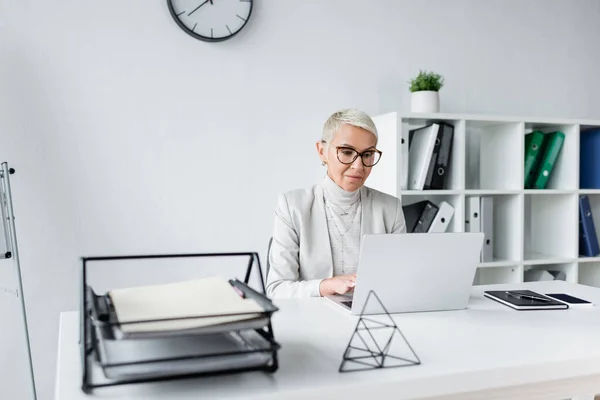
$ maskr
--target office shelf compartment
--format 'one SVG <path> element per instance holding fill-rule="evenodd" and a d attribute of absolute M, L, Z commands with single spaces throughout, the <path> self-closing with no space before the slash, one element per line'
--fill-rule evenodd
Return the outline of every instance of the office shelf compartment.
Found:
<path fill-rule="evenodd" d="M 522 188 L 523 162 L 522 151 L 523 145 L 521 139 L 523 135 L 523 122 L 471 121 L 467 120 L 466 125 L 466 189 L 486 189 L 517 190 Z"/>
<path fill-rule="evenodd" d="M 464 168 L 465 150 L 464 121 L 459 118 L 440 118 L 423 116 L 418 118 L 404 118 L 395 113 L 390 113 L 372 117 L 378 130 L 378 147 L 383 153 L 382 157 L 377 166 L 373 169 L 369 178 L 368 185 L 389 194 L 396 195 L 401 191 L 406 189 L 407 176 L 409 171 L 408 162 L 409 140 L 409 131 L 437 122 L 443 122 L 454 126 L 454 130 L 451 153 L 444 190 L 459 190 L 464 189 Z"/>
<path fill-rule="evenodd" d="M 522 273 L 523 269 L 522 266 L 512 266 L 508 267 L 493 267 L 477 268 L 473 284 L 476 285 L 498 284 L 507 283 L 517 283 L 522 282 Z"/>
<path fill-rule="evenodd" d="M 521 260 L 522 248 L 522 234 L 521 222 L 523 218 L 522 213 L 522 208 L 523 196 L 518 194 L 508 194 L 504 195 L 465 196 L 465 225 L 464 230 L 469 231 L 473 229 L 480 232 L 486 224 L 487 216 L 481 213 L 481 206 L 477 215 L 467 215 L 467 213 L 473 214 L 474 211 L 470 209 L 469 204 L 473 200 L 481 204 L 483 200 L 487 200 L 491 199 L 493 212 L 492 216 L 493 234 L 491 241 L 493 256 L 492 261 L 485 261 L 482 265 L 488 265 L 517 263 Z M 472 227 L 468 226 L 471 224 L 477 224 Z M 487 246 L 487 239 L 484 245 Z"/>
<path fill-rule="evenodd" d="M 600 170 L 598 162 L 600 159 L 598 156 L 598 136 L 597 132 L 600 130 L 599 126 L 580 125 L 579 144 L 579 151 L 577 162 L 580 170 L 579 181 L 579 188 L 588 192 L 600 193 L 600 183 L 598 179 L 598 174 Z M 593 174 L 588 174 L 582 170 L 588 169 Z"/>
<path fill-rule="evenodd" d="M 547 133 L 559 131 L 565 134 L 565 140 L 549 178 L 546 188 L 541 190 L 576 190 L 579 186 L 579 176 L 578 172 L 579 164 L 579 125 L 573 124 L 547 123 L 530 122 L 525 124 L 525 134 L 538 130 Z M 536 191 L 541 189 L 532 189 Z"/>
<path fill-rule="evenodd" d="M 589 200 L 591 213 L 592 213 L 592 217 L 594 222 L 594 226 L 597 240 L 600 240 L 600 194 L 588 194 L 583 192 L 579 195 L 587 195 Z M 588 258 L 582 255 L 579 255 L 580 258 Z M 591 257 L 594 258 L 596 257 Z"/>
<path fill-rule="evenodd" d="M 435 123 L 445 123 L 453 126 L 454 128 L 451 152 L 444 190 L 460 190 L 464 188 L 465 131 L 465 121 L 454 119 L 432 118 L 425 118 L 421 119 L 402 119 L 402 131 L 403 137 L 409 138 L 409 130 L 417 129 Z"/>
<path fill-rule="evenodd" d="M 544 264 L 528 265 L 524 265 L 524 282 L 531 282 L 549 280 L 560 280 L 573 283 L 577 283 L 578 279 L 578 270 L 576 261 L 569 263 Z"/>
<path fill-rule="evenodd" d="M 576 259 L 578 255 L 578 199 L 576 194 L 524 194 L 524 259 L 526 264 L 543 264 L 555 262 L 564 262 Z"/>
<path fill-rule="evenodd" d="M 600 259 L 596 260 L 598 261 L 592 262 L 579 263 L 578 270 L 578 281 L 584 284 L 597 287 L 600 287 Z"/>
<path fill-rule="evenodd" d="M 409 194 L 403 194 L 401 198 L 403 205 L 413 204 L 420 201 L 428 200 L 439 206 L 443 200 L 454 207 L 454 213 L 448 227 L 447 232 L 463 232 L 464 210 L 464 197 L 460 195 L 430 195 L 422 194 L 425 192 L 419 192 L 422 193 L 413 195 Z"/>

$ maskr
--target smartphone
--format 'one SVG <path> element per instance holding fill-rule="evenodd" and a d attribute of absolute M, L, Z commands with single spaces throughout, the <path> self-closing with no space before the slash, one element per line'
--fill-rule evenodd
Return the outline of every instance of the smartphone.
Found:
<path fill-rule="evenodd" d="M 595 306 L 592 302 L 579 298 L 563 293 L 550 293 L 545 295 L 554 299 L 558 301 L 566 304 L 573 308 L 582 307 L 586 307 Z"/>

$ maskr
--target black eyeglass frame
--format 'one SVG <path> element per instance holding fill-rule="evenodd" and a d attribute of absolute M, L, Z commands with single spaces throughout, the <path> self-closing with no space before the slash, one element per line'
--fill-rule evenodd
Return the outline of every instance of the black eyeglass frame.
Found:
<path fill-rule="evenodd" d="M 351 164 L 360 156 L 363 166 L 368 167 L 372 167 L 376 165 L 381 159 L 382 155 L 382 151 L 381 151 L 377 149 L 370 149 L 366 150 L 363 152 L 359 152 L 355 149 L 350 147 L 342 146 L 336 146 L 336 155 L 339 162 L 346 165 L 350 165 Z M 339 155 L 339 151 L 340 149 L 344 149 L 353 151 L 356 153 L 354 158 L 353 158 L 351 162 L 345 162 L 341 161 Z M 369 152 L 375 152 L 379 154 L 379 158 L 378 159 L 374 164 L 370 165 L 365 164 L 364 160 L 362 157 L 363 153 L 364 154 Z"/>

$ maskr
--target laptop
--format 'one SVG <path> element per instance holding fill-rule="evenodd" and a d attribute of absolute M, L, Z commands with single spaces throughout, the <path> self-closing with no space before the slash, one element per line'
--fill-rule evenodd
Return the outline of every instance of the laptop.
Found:
<path fill-rule="evenodd" d="M 345 308 L 355 315 L 360 315 L 368 295 L 372 289 L 389 313 L 439 311 L 465 309 L 468 303 L 485 235 L 481 232 L 465 232 L 458 233 L 365 234 L 362 239 L 356 283 L 353 293 L 346 295 L 327 296 L 328 299 Z M 379 314 L 384 312 L 376 298 L 372 295 L 363 314 Z"/>

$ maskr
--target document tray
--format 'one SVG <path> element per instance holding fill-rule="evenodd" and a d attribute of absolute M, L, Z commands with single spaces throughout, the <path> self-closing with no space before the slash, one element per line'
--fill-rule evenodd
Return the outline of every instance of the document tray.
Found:
<path fill-rule="evenodd" d="M 103 370 L 105 376 L 110 379 L 153 378 L 185 374 L 224 371 L 238 368 L 261 367 L 270 361 L 272 348 L 269 342 L 254 330 L 237 331 L 168 338 L 125 340 L 104 340 L 99 336 L 98 352 L 99 360 L 98 364 Z"/>
<path fill-rule="evenodd" d="M 87 393 L 96 388 L 116 385 L 183 378 L 255 371 L 275 372 L 278 368 L 277 352 L 281 346 L 275 341 L 270 318 L 278 309 L 266 295 L 258 253 L 211 253 L 183 255 L 184 257 L 243 256 L 250 258 L 245 280 L 230 279 L 229 283 L 242 293 L 245 298 L 254 299 L 263 311 L 237 314 L 251 314 L 259 317 L 218 325 L 210 325 L 192 329 L 139 332 L 124 334 L 108 299 L 107 295 L 97 295 L 87 283 L 86 272 L 90 261 L 123 259 L 119 257 L 105 257 L 83 258 L 82 279 L 81 345 L 82 365 L 82 390 Z M 262 293 L 250 287 L 248 283 L 252 267 L 256 261 Z M 128 256 L 125 258 L 182 257 L 182 255 L 158 255 L 154 256 Z M 231 316 L 235 314 L 183 317 L 187 319 Z M 128 321 L 127 323 L 155 323 L 163 320 Z"/>

